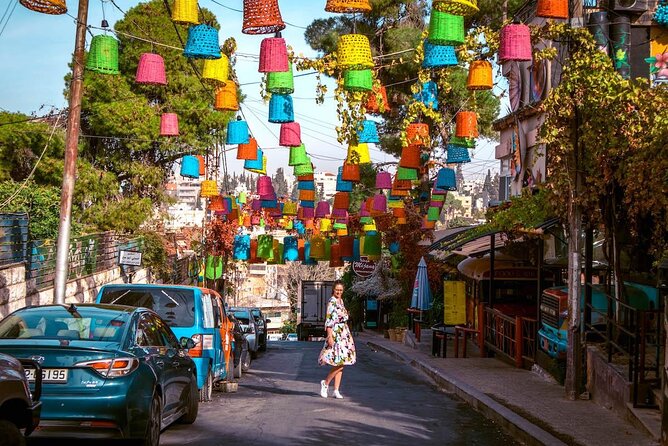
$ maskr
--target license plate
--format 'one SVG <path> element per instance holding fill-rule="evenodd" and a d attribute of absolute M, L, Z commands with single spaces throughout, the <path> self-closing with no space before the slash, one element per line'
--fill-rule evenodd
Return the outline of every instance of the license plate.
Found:
<path fill-rule="evenodd" d="M 68 369 L 42 369 L 42 378 L 43 382 L 62 383 L 66 383 L 68 375 Z M 35 381 L 35 369 L 25 369 L 26 378 L 30 381 Z"/>
<path fill-rule="evenodd" d="M 542 338 L 542 347 L 544 351 L 549 352 L 549 344 L 548 340 L 544 338 L 543 340 Z"/>

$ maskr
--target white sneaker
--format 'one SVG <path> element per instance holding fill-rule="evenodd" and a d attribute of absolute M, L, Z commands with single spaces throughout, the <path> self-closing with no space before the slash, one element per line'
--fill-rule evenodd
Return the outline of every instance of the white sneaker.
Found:
<path fill-rule="evenodd" d="M 334 398 L 339 399 L 343 399 L 343 397 L 339 392 L 338 390 L 334 390 L 333 394 Z"/>
<path fill-rule="evenodd" d="M 326 398 L 328 397 L 328 385 L 326 385 L 324 380 L 321 380 L 320 385 L 321 383 L 320 395 L 321 397 Z"/>

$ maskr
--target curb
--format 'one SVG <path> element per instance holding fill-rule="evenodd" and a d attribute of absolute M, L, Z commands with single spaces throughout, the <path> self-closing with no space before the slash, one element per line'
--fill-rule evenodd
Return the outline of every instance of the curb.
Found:
<path fill-rule="evenodd" d="M 527 445 L 536 446 L 566 446 L 564 442 L 502 405 L 483 393 L 454 377 L 450 376 L 426 363 L 397 351 L 371 341 L 367 339 L 366 344 L 373 349 L 387 354 L 410 365 L 431 378 L 440 387 L 457 396 L 486 417 L 498 424 L 512 436 Z"/>

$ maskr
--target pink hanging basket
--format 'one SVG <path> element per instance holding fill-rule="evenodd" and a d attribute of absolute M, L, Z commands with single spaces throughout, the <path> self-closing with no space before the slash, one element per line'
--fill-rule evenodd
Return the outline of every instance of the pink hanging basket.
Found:
<path fill-rule="evenodd" d="M 500 34 L 499 61 L 532 61 L 532 48 L 530 34 L 530 30 L 528 26 L 523 24 L 510 24 L 503 27 Z"/>
<path fill-rule="evenodd" d="M 324 218 L 328 215 L 330 214 L 330 207 L 328 202 L 326 201 L 320 201 L 319 203 L 318 201 L 315 211 L 315 218 Z"/>
<path fill-rule="evenodd" d="M 176 113 L 163 113 L 161 116 L 160 132 L 160 136 L 178 136 L 179 134 L 178 117 Z"/>
<path fill-rule="evenodd" d="M 289 147 L 299 147 L 301 144 L 301 135 L 300 124 L 296 122 L 290 122 L 281 124 L 280 132 L 279 145 Z"/>
<path fill-rule="evenodd" d="M 381 171 L 377 173 L 376 178 L 375 189 L 385 189 L 387 190 L 392 189 L 392 180 L 390 172 Z"/>
<path fill-rule="evenodd" d="M 137 69 L 135 82 L 141 84 L 167 85 L 165 66 L 163 58 L 159 55 L 154 53 L 143 53 L 140 57 Z"/>
<path fill-rule="evenodd" d="M 260 59 L 258 71 L 262 73 L 277 72 L 287 72 L 289 69 L 286 41 L 277 32 L 277 37 L 263 39 L 261 43 L 260 52 Z"/>
<path fill-rule="evenodd" d="M 266 176 L 260 176 L 257 180 L 257 188 L 258 194 L 262 196 L 266 196 L 274 194 L 274 189 L 270 177 Z"/>

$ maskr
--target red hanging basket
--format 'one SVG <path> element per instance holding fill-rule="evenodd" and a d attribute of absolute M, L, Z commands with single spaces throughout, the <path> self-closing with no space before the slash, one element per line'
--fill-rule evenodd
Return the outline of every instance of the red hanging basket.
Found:
<path fill-rule="evenodd" d="M 360 171 L 359 164 L 352 164 L 344 163 L 343 168 L 341 174 L 341 178 L 343 181 L 360 182 Z"/>
<path fill-rule="evenodd" d="M 38 12 L 47 14 L 56 15 L 65 14 L 67 11 L 66 3 L 65 0 L 19 0 L 20 4 L 29 9 Z"/>
<path fill-rule="evenodd" d="M 350 202 L 350 197 L 349 193 L 345 192 L 337 192 L 334 196 L 333 208 L 340 209 L 348 209 Z"/>
<path fill-rule="evenodd" d="M 286 26 L 282 19 L 278 4 L 278 0 L 244 0 L 243 5 L 243 20 L 242 33 L 247 34 L 272 34 L 277 32 L 283 30 Z"/>

